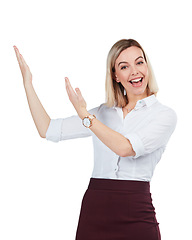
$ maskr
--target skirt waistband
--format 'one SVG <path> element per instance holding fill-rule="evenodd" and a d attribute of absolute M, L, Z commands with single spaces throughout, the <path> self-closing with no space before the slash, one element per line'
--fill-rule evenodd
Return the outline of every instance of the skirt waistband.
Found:
<path fill-rule="evenodd" d="M 99 190 L 110 190 L 134 192 L 141 192 L 150 193 L 150 182 L 143 181 L 129 180 L 120 180 L 112 179 L 94 178 L 90 178 L 90 183 L 89 181 L 88 189 Z"/>

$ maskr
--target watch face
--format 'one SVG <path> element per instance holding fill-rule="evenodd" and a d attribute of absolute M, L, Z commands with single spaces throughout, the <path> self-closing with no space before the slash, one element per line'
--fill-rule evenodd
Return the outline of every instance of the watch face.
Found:
<path fill-rule="evenodd" d="M 83 122 L 86 127 L 89 127 L 90 126 L 90 122 L 89 118 L 84 118 Z"/>

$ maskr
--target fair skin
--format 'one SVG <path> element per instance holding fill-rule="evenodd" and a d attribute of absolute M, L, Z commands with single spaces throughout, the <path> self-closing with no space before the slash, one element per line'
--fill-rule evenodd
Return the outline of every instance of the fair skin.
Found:
<path fill-rule="evenodd" d="M 19 65 L 23 78 L 24 87 L 26 92 L 27 98 L 32 116 L 38 131 L 41 137 L 45 138 L 47 130 L 51 120 L 49 116 L 46 112 L 38 98 L 33 87 L 32 82 L 32 75 L 28 66 L 16 46 L 14 48 Z M 93 124 L 90 129 L 103 143 L 118 155 L 122 157 L 131 156 L 135 155 L 134 149 L 133 151 L 132 146 L 129 141 L 129 140 L 119 133 L 113 130 L 104 124 L 96 118 L 93 120 Z M 87 106 L 86 102 L 83 97 L 79 88 L 75 88 L 75 92 L 72 87 L 68 78 L 65 79 L 66 90 L 70 100 L 80 118 L 82 119 L 86 116 L 91 114 L 87 111 Z M 142 99 L 145 95 L 143 90 L 139 87 L 137 87 L 137 90 L 131 88 L 125 81 L 126 77 L 117 72 L 116 73 L 119 81 L 122 81 L 122 85 L 124 83 L 127 91 L 132 100 L 131 103 L 133 104 L 136 99 Z M 133 74 L 137 74 L 132 72 L 134 68 L 131 67 L 131 71 L 130 76 L 133 76 Z M 133 62 L 129 62 L 132 67 Z M 121 56 L 122 52 L 119 57 Z M 123 59 L 128 60 L 129 59 Z"/>
<path fill-rule="evenodd" d="M 137 47 L 133 46 L 122 51 L 118 58 L 116 60 L 115 65 L 115 69 L 116 81 L 121 83 L 126 90 L 129 103 L 123 109 L 124 113 L 124 117 L 125 117 L 127 113 L 126 109 L 131 109 L 135 107 L 137 101 L 147 97 L 147 87 L 146 89 L 148 82 L 148 69 L 146 61 L 144 59 L 143 53 L 141 49 Z M 131 84 L 130 80 L 137 79 L 141 79 L 142 77 L 142 83 L 138 82 L 137 84 Z"/>
<path fill-rule="evenodd" d="M 26 63 L 23 57 L 16 46 L 14 46 L 14 48 L 19 65 L 23 79 L 23 83 L 27 98 L 31 114 L 39 134 L 41 137 L 45 137 L 45 134 L 47 130 L 51 119 L 45 110 L 38 97 L 33 87 L 32 82 L 32 75 L 30 71 L 29 67 Z"/>

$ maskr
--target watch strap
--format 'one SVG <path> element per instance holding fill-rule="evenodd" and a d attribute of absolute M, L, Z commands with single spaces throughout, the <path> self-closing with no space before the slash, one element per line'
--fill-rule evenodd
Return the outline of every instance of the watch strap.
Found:
<path fill-rule="evenodd" d="M 86 117 L 87 118 L 90 120 L 90 125 L 89 126 L 85 126 L 84 123 L 83 124 L 85 127 L 90 128 L 92 126 L 92 122 L 94 118 L 95 118 L 97 117 L 93 114 L 94 115 L 89 115 L 84 117 L 82 121 L 82 123 Z"/>

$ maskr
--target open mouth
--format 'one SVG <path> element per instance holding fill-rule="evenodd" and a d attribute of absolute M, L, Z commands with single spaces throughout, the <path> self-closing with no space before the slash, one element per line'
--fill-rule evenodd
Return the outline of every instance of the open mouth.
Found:
<path fill-rule="evenodd" d="M 144 77 L 140 78 L 139 78 L 129 81 L 133 86 L 134 84 L 135 83 L 142 82 L 143 78 Z"/>

